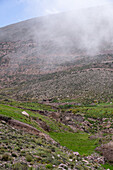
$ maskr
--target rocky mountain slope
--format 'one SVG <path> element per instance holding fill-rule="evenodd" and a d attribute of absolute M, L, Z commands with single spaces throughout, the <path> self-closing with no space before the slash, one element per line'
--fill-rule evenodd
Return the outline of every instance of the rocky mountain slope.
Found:
<path fill-rule="evenodd" d="M 32 19 L 8 26 L 0 29 L 0 149 L 0 169 L 12 169 L 16 170 L 23 169 L 59 169 L 78 170 L 84 169 L 88 170 L 103 169 L 113 169 L 113 81 L 113 56 L 112 11 L 110 7 L 96 7 L 72 12 L 59 14 Z"/>
<path fill-rule="evenodd" d="M 91 161 L 87 159 L 89 158 L 85 158 L 81 156 L 76 152 L 69 151 L 68 149 L 59 145 L 51 144 L 51 142 L 47 142 L 45 139 L 41 138 L 38 136 L 34 136 L 30 134 L 23 133 L 20 131 L 12 128 L 6 124 L 2 123 L 0 123 L 0 128 L 2 129 L 1 136 L 1 141 L 3 142 L 1 145 L 1 152 L 0 150 L 1 155 L 0 160 L 1 169 L 34 169 L 62 169 L 66 169 L 85 168 L 89 168 L 94 169 L 97 167 L 101 169 L 104 169 L 97 163 L 91 163 L 87 166 L 88 161 Z M 10 142 L 10 147 L 9 145 Z"/>
<path fill-rule="evenodd" d="M 17 99 L 36 98 L 40 99 L 58 97 L 63 98 L 67 96 L 80 99 L 84 98 L 88 98 L 101 100 L 105 100 L 112 101 L 113 91 L 113 43 L 112 45 L 113 40 L 111 28 L 112 25 L 109 16 L 105 16 L 100 7 L 96 9 L 89 9 L 85 10 L 59 14 L 37 18 L 32 19 L 8 26 L 0 29 L 0 94 L 2 99 L 4 96 Z M 105 28 L 108 23 L 109 27 Z M 96 17 L 98 13 L 98 19 Z M 78 15 L 80 19 L 78 21 Z M 95 20 L 95 26 L 93 23 Z M 107 28 L 108 32 L 105 32 Z"/>

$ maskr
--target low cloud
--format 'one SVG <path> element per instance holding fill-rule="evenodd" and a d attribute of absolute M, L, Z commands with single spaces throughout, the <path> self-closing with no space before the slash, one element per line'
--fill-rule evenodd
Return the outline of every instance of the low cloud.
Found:
<path fill-rule="evenodd" d="M 28 13 L 33 13 L 38 16 L 38 15 L 42 15 L 55 14 L 64 11 L 68 11 L 66 15 L 59 14 L 60 17 L 55 20 L 46 17 L 46 20 L 47 27 L 44 27 L 45 31 L 45 32 L 40 33 L 44 35 L 44 39 L 49 37 L 49 38 L 51 42 L 51 38 L 53 42 L 52 44 L 54 44 L 59 47 L 58 49 L 63 47 L 66 46 L 65 51 L 66 51 L 68 46 L 73 46 L 73 49 L 85 49 L 88 53 L 89 54 L 94 54 L 101 50 L 103 48 L 104 50 L 104 47 L 109 46 L 113 43 L 113 36 L 112 32 L 113 24 L 113 5 L 111 4 L 111 0 L 51 0 L 31 0 L 33 1 L 27 0 L 22 0 L 19 2 L 26 2 L 26 8 Z M 36 38 L 38 39 L 39 35 L 36 28 L 34 32 Z"/>
<path fill-rule="evenodd" d="M 26 7 L 25 7 L 26 9 L 25 10 L 28 15 L 30 14 L 28 13 L 34 14 L 38 16 L 43 15 L 55 13 L 58 13 L 59 11 L 63 12 L 61 11 L 68 11 L 76 9 L 85 8 L 87 8 L 93 6 L 97 6 L 107 4 L 111 2 L 111 0 L 17 0 L 18 3 L 24 3 Z"/>
<path fill-rule="evenodd" d="M 54 8 L 53 9 L 49 10 L 51 9 L 46 9 L 45 12 L 47 14 L 55 14 L 61 12 Z"/>

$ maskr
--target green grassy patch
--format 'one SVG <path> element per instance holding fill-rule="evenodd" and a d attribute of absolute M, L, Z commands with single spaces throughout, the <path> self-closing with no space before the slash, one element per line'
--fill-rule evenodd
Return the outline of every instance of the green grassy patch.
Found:
<path fill-rule="evenodd" d="M 101 105 L 97 106 L 91 106 L 93 107 L 89 106 L 90 107 L 86 106 L 77 106 L 70 109 L 68 110 L 71 111 L 75 114 L 77 113 L 82 114 L 86 115 L 85 116 L 85 117 L 98 118 L 112 118 L 113 116 L 113 107 L 112 106 L 110 107 L 105 107 L 105 105 Z"/>
<path fill-rule="evenodd" d="M 0 101 L 1 104 L 6 104 L 12 106 L 18 107 L 22 107 L 26 109 L 40 110 L 45 111 L 43 110 L 50 111 L 55 111 L 55 110 L 51 108 L 53 107 L 43 104 L 41 104 L 37 102 L 25 102 L 10 100 L 2 100 L 4 101 Z"/>
<path fill-rule="evenodd" d="M 103 164 L 105 165 L 100 165 L 106 169 L 108 169 L 113 170 L 113 165 L 107 164 Z"/>
<path fill-rule="evenodd" d="M 75 151 L 79 152 L 82 155 L 89 155 L 93 153 L 95 149 L 98 145 L 98 139 L 91 140 L 89 139 L 89 135 L 86 133 L 81 134 L 83 133 L 56 133 L 52 132 L 51 134 L 50 132 L 51 137 L 52 137 L 57 141 L 63 146 L 66 146 L 67 148 L 72 150 Z"/>
<path fill-rule="evenodd" d="M 22 109 L 16 108 L 9 106 L 1 104 L 0 105 L 0 114 L 5 116 L 10 117 L 16 120 L 18 120 L 24 123 L 26 123 L 33 126 L 34 127 L 42 131 L 42 130 L 38 125 L 36 122 L 32 121 L 31 120 L 30 118 L 23 115 L 22 116 L 22 111 L 25 111 Z M 30 112 L 32 111 L 27 111 L 27 113 L 31 116 L 35 116 L 35 113 Z"/>
<path fill-rule="evenodd" d="M 4 115 L 5 116 L 10 117 L 12 118 L 20 121 L 31 125 L 33 126 L 41 131 L 46 132 L 41 128 L 40 127 L 36 121 L 37 118 L 44 122 L 50 127 L 51 131 L 53 131 L 60 132 L 65 130 L 66 128 L 68 132 L 69 130 L 70 132 L 70 128 L 67 126 L 61 123 L 56 121 L 53 119 L 46 116 L 42 115 L 37 112 L 34 111 L 34 112 L 27 110 L 27 111 L 23 109 L 17 108 L 12 106 L 8 106 L 6 105 L 0 104 L 0 114 Z M 24 115 L 22 115 L 22 111 L 26 111 L 30 116 L 30 118 Z"/>

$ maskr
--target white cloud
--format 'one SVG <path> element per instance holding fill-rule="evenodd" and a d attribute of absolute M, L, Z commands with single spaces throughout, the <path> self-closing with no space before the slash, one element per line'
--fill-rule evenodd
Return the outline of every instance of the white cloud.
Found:
<path fill-rule="evenodd" d="M 45 12 L 47 14 L 55 14 L 60 12 L 60 11 L 54 8 L 52 9 L 46 9 Z"/>
<path fill-rule="evenodd" d="M 85 8 L 93 6 L 97 6 L 105 4 L 111 2 L 111 0 L 17 0 L 19 4 L 20 3 L 24 3 L 26 7 L 25 12 L 26 10 L 26 14 L 28 14 L 29 16 L 29 14 L 37 16 L 51 14 L 58 13 L 62 11 L 67 11 L 81 8 Z"/>
<path fill-rule="evenodd" d="M 111 1 L 109 0 L 55 0 L 55 4 L 60 8 L 62 8 L 71 10 L 77 8 L 85 8 L 93 6 L 97 6 L 108 3 Z"/>

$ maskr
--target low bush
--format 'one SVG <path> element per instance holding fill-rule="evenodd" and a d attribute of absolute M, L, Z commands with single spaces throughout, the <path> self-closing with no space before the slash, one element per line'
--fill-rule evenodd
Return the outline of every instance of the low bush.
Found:
<path fill-rule="evenodd" d="M 26 157 L 27 162 L 31 162 L 33 158 L 32 156 L 27 154 Z"/>

